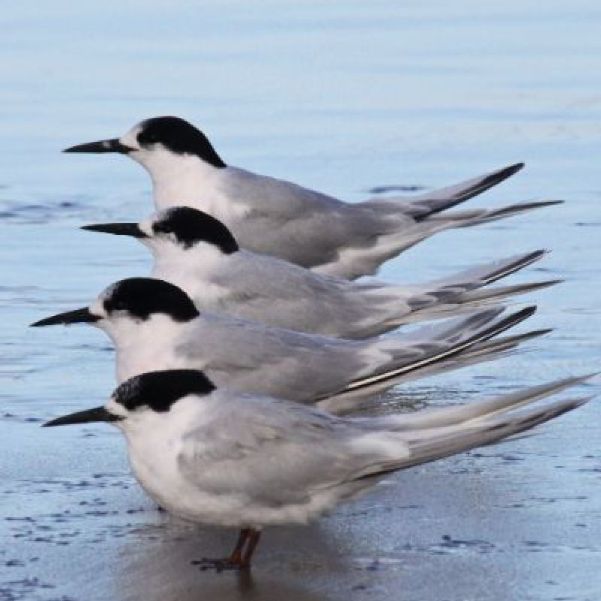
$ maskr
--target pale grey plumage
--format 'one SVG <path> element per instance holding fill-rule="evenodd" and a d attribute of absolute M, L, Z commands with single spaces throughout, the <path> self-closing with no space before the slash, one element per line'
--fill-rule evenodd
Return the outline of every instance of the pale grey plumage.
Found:
<path fill-rule="evenodd" d="M 430 215 L 424 208 L 432 198 L 438 200 L 437 205 L 453 206 L 473 196 L 472 190 L 481 188 L 478 184 L 505 171 L 501 170 L 413 199 L 375 199 L 355 204 L 349 204 L 289 182 L 252 173 L 233 167 L 227 167 L 219 172 L 219 196 L 227 199 L 228 207 L 222 207 L 215 203 L 208 212 L 222 221 L 231 229 L 243 248 L 282 258 L 324 274 L 353 279 L 361 276 L 374 274 L 382 263 L 436 233 L 450 228 L 471 226 L 486 223 L 546 205 L 546 202 L 519 204 L 499 209 L 479 209 L 439 214 L 439 208 Z M 181 204 L 203 209 L 207 205 L 213 189 L 198 191 L 197 200 L 160 197 L 163 201 L 155 200 L 158 209 Z"/>
<path fill-rule="evenodd" d="M 164 371 L 139 375 L 118 388 L 106 406 L 61 417 L 45 425 L 52 426 L 98 421 L 112 421 L 126 435 L 131 466 L 141 485 L 165 509 L 183 518 L 215 525 L 260 528 L 265 526 L 307 522 L 371 486 L 386 474 L 436 460 L 480 446 L 492 444 L 554 418 L 583 404 L 588 398 L 568 399 L 529 406 L 540 400 L 582 382 L 588 378 L 568 378 L 483 401 L 459 406 L 432 408 L 417 412 L 374 417 L 342 418 L 290 401 L 217 388 L 202 373 L 193 371 Z M 156 397 L 158 385 L 170 396 L 168 402 Z M 181 385 L 184 379 L 195 385 Z M 200 378 L 200 389 L 194 383 Z"/>
<path fill-rule="evenodd" d="M 100 421 L 111 422 L 121 429 L 127 439 L 130 464 L 142 487 L 163 507 L 181 518 L 216 525 L 259 529 L 268 525 L 304 524 L 368 488 L 389 473 L 504 440 L 583 405 L 590 397 L 533 404 L 585 380 L 589 377 L 568 378 L 475 403 L 377 417 L 343 418 L 286 400 L 217 388 L 202 372 L 187 370 L 150 372 L 130 379 L 116 390 L 106 406 L 67 415 L 48 422 L 46 427 Z M 231 562 L 241 564 L 233 555 Z"/>
<path fill-rule="evenodd" d="M 136 237 L 152 251 L 154 258 L 153 277 L 168 281 L 185 290 L 200 310 L 222 312 L 238 317 L 260 321 L 269 325 L 305 332 L 354 339 L 361 339 L 381 334 L 407 323 L 456 315 L 507 297 L 543 288 L 558 281 L 547 281 L 492 288 L 483 288 L 539 260 L 546 252 L 538 251 L 517 255 L 466 270 L 438 280 L 415 285 L 394 285 L 372 281 L 354 282 L 341 278 L 319 274 L 278 258 L 240 249 L 226 226 L 209 215 L 188 207 L 175 207 L 156 214 L 140 223 L 113 223 L 84 226 L 89 230 Z"/>
<path fill-rule="evenodd" d="M 117 375 L 120 382 L 143 372 L 168 369 L 203 369 L 215 384 L 242 391 L 250 391 L 311 404 L 343 394 L 346 402 L 351 394 L 354 404 L 373 394 L 373 390 L 392 387 L 398 380 L 452 358 L 451 369 L 461 365 L 456 356 L 501 333 L 527 318 L 534 312 L 534 306 L 502 317 L 503 308 L 490 308 L 470 315 L 398 335 L 358 341 L 305 334 L 219 314 L 199 313 L 185 293 L 171 283 L 145 278 L 129 278 L 108 288 L 91 307 L 65 313 L 36 322 L 37 326 L 84 321 L 93 323 L 104 330 L 113 340 L 117 353 Z M 483 348 L 477 360 L 485 360 L 499 349 L 494 347 Z"/>
<path fill-rule="evenodd" d="M 352 339 L 362 339 L 382 334 L 404 324 L 456 315 L 505 298 L 537 290 L 556 283 L 556 280 L 477 290 L 498 279 L 495 274 L 503 267 L 508 268 L 501 277 L 523 268 L 541 257 L 543 253 L 530 253 L 483 265 L 435 282 L 416 285 L 393 285 L 370 282 L 360 283 L 318 274 L 272 257 L 241 251 L 224 257 L 213 269 L 207 270 L 198 263 L 186 269 L 187 260 L 178 255 L 178 264 L 156 261 L 151 276 L 170 281 L 185 290 L 200 309 L 212 311 L 219 310 L 232 315 L 298 331 Z"/>
<path fill-rule="evenodd" d="M 503 308 L 493 308 L 462 318 L 420 328 L 414 332 L 377 339 L 355 342 L 327 337 L 311 336 L 276 328 L 265 328 L 251 321 L 225 319 L 219 315 L 204 315 L 190 328 L 185 329 L 174 345 L 174 362 L 169 367 L 202 368 L 217 385 L 243 391 L 253 391 L 310 404 L 326 398 L 331 405 L 338 395 L 352 396 L 354 405 L 372 395 L 375 387 L 378 391 L 392 387 L 404 376 L 448 355 L 455 355 L 455 349 L 468 348 L 477 342 L 492 337 L 488 329 L 493 328 L 496 334 L 514 325 L 512 317 L 507 324 L 500 326 L 502 320 L 496 320 Z M 161 365 L 145 365 L 136 370 L 123 373 L 122 379 L 152 369 L 162 369 Z M 514 320 L 522 321 L 523 314 Z"/>
<path fill-rule="evenodd" d="M 280 514 L 282 522 L 306 521 L 324 511 L 313 499 L 319 492 L 338 487 L 336 502 L 353 496 L 362 489 L 370 487 L 382 474 L 411 467 L 504 439 L 575 408 L 587 399 L 565 400 L 528 410 L 516 411 L 522 407 L 581 382 L 584 378 L 570 378 L 484 401 L 455 407 L 446 407 L 384 417 L 340 418 L 293 403 L 247 395 L 236 398 L 225 392 L 214 392 L 215 399 L 201 401 L 211 405 L 212 420 L 196 427 L 192 423 L 183 438 L 182 452 L 177 459 L 183 477 L 192 484 L 216 494 L 238 489 L 271 517 Z M 261 521 L 247 516 L 245 523 L 261 527 Z"/>
<path fill-rule="evenodd" d="M 243 248 L 279 257 L 322 273 L 351 279 L 376 272 L 383 262 L 439 231 L 484 223 L 556 202 L 529 203 L 493 210 L 477 209 L 465 212 L 446 213 L 447 209 L 463 202 L 501 182 L 524 166 L 518 164 L 438 190 L 411 198 L 372 199 L 361 203 L 350 204 L 290 182 L 257 174 L 228 165 L 221 159 L 204 134 L 188 122 L 176 117 L 159 117 L 142 121 L 119 139 L 73 146 L 67 152 L 121 152 L 142 165 L 151 175 L 155 205 L 159 210 L 182 204 L 202 210 L 222 221 L 231 229 Z"/>

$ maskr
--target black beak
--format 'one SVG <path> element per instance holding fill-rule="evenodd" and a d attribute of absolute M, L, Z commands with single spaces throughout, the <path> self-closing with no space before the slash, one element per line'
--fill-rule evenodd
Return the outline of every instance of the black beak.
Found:
<path fill-rule="evenodd" d="M 43 319 L 31 324 L 31 327 L 36 327 L 52 325 L 78 323 L 92 323 L 101 319 L 100 316 L 92 314 L 87 307 L 62 313 Z"/>
<path fill-rule="evenodd" d="M 42 427 L 50 427 L 66 425 L 79 424 L 93 422 L 112 422 L 124 419 L 121 417 L 110 413 L 102 406 L 69 414 L 52 420 L 43 424 Z"/>
<path fill-rule="evenodd" d="M 82 144 L 70 147 L 64 150 L 63 152 L 72 153 L 117 153 L 126 154 L 137 149 L 126 146 L 121 143 L 118 138 L 114 138 L 100 141 Z"/>
<path fill-rule="evenodd" d="M 139 227 L 138 223 L 106 223 L 104 224 L 97 224 L 82 226 L 81 229 L 98 232 L 107 233 L 117 235 L 124 235 L 139 238 L 144 238 L 148 237 Z"/>

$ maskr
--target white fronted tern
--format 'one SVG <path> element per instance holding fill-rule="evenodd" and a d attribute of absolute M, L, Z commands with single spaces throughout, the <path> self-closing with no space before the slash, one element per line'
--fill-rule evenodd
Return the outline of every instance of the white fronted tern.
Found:
<path fill-rule="evenodd" d="M 200 371 L 179 370 L 147 373 L 134 377 L 118 387 L 106 405 L 52 420 L 43 425 L 53 426 L 104 421 L 117 426 L 125 436 L 131 467 L 142 488 L 162 507 L 178 517 L 195 522 L 242 529 L 237 544 L 230 557 L 218 560 L 206 559 L 197 562 L 202 568 L 231 569 L 248 568 L 263 527 L 306 523 L 367 490 L 390 473 L 494 443 L 523 432 L 584 404 L 589 398 L 573 398 L 529 405 L 587 379 L 569 378 L 479 402 L 378 417 L 342 418 L 291 401 L 232 391 L 216 386 Z"/>
<path fill-rule="evenodd" d="M 276 256 L 322 273 L 351 279 L 375 273 L 382 263 L 417 243 L 440 231 L 485 223 L 536 208 L 556 204 L 561 201 L 526 202 L 493 209 L 476 209 L 452 212 L 443 212 L 481 193 L 511 176 L 524 166 L 520 163 L 438 190 L 407 198 L 373 198 L 361 203 L 351 204 L 292 183 L 226 165 L 203 133 L 191 124 L 180 118 L 167 116 L 148 119 L 136 125 L 120 138 L 77 145 L 64 150 L 73 153 L 122 153 L 144 166 L 151 176 L 156 209 L 185 205 L 205 211 L 228 226 L 242 247 L 260 253 Z"/>
<path fill-rule="evenodd" d="M 487 286 L 537 261 L 546 254 L 542 249 L 471 268 L 442 279 L 416 285 L 394 285 L 372 281 L 359 283 L 332 276 L 325 276 L 278 258 L 242 249 L 226 226 L 210 215 L 189 207 L 175 207 L 161 211 L 140 223 L 109 223 L 84 226 L 86 230 L 131 236 L 140 240 L 153 254 L 155 262 L 150 276 L 171 282 L 185 291 L 201 311 L 217 311 L 287 329 L 350 339 L 362 339 L 382 334 L 408 323 L 457 315 L 511 296 L 537 290 L 559 282 L 555 280 L 482 289 Z"/>
<path fill-rule="evenodd" d="M 117 380 L 121 382 L 133 376 L 150 371 L 170 369 L 202 369 L 218 385 L 245 392 L 255 392 L 306 403 L 322 403 L 327 409 L 340 411 L 352 408 L 366 398 L 399 382 L 436 369 L 453 369 L 462 365 L 464 352 L 466 364 L 489 359 L 524 339 L 541 333 L 533 332 L 507 340 L 487 341 L 534 314 L 535 307 L 529 307 L 502 317 L 503 307 L 494 307 L 405 334 L 355 341 L 301 333 L 216 313 L 199 312 L 183 290 L 165 281 L 148 278 L 128 278 L 108 287 L 91 306 L 56 315 L 31 324 L 37 326 L 85 322 L 101 328 L 113 340 L 117 355 Z"/>

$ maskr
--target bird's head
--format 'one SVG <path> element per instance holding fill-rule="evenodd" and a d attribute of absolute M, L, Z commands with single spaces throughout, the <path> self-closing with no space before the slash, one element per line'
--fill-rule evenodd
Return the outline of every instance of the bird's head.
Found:
<path fill-rule="evenodd" d="M 127 432 L 135 429 L 148 427 L 153 423 L 160 427 L 165 424 L 167 417 L 178 419 L 177 413 L 185 414 L 194 409 L 196 397 L 210 395 L 216 388 L 203 372 L 195 370 L 169 370 L 150 372 L 134 376 L 117 387 L 106 405 L 69 414 L 52 420 L 42 425 L 48 427 L 96 422 L 110 422 Z M 184 414 L 182 418 L 185 424 L 186 418 Z"/>
<path fill-rule="evenodd" d="M 104 290 L 92 305 L 52 316 L 36 322 L 30 325 L 37 327 L 62 324 L 67 325 L 75 323 L 90 323 L 106 331 L 117 342 L 120 335 L 133 335 L 142 325 L 155 323 L 161 320 L 170 323 L 178 322 L 183 323 L 190 321 L 200 314 L 186 293 L 176 286 L 165 281 L 151 278 L 129 278 L 117 282 Z"/>
<path fill-rule="evenodd" d="M 179 253 L 193 249 L 212 250 L 224 255 L 229 255 L 239 250 L 238 244 L 230 231 L 222 222 L 203 212 L 190 207 L 178 206 L 160 211 L 142 222 L 138 223 L 108 223 L 83 226 L 85 230 L 94 231 L 118 235 L 125 235 L 137 238 L 146 245 L 158 256 L 164 255 L 175 252 Z"/>
<path fill-rule="evenodd" d="M 210 166 L 220 169 L 227 166 L 217 153 L 204 133 L 185 120 L 175 116 L 162 116 L 145 120 L 137 124 L 119 138 L 107 139 L 94 142 L 81 144 L 65 149 L 68 153 L 118 153 L 125 154 L 145 167 L 151 174 L 162 166 L 166 166 L 176 158 L 187 156 L 199 158 Z"/>

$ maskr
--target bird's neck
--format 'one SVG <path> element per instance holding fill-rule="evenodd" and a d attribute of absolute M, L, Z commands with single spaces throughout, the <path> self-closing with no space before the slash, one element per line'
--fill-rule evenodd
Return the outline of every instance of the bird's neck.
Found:
<path fill-rule="evenodd" d="M 234 258 L 207 244 L 203 244 L 203 249 L 194 248 L 178 253 L 155 253 L 152 277 L 169 281 L 185 291 L 199 309 L 203 310 L 216 310 L 222 299 L 230 294 L 228 289 L 223 287 L 224 275 L 226 280 L 230 265 Z"/>
<path fill-rule="evenodd" d="M 150 371 L 170 369 L 180 367 L 176 362 L 173 342 L 178 339 L 187 324 L 176 321 L 165 315 L 160 314 L 153 316 L 142 322 L 136 322 L 132 320 L 123 320 L 114 327 L 106 331 L 113 342 L 117 353 L 117 380 L 122 382 L 136 375 Z"/>
<path fill-rule="evenodd" d="M 160 210 L 168 207 L 186 205 L 209 211 L 211 203 L 214 202 L 217 189 L 224 169 L 219 169 L 192 155 L 176 155 L 169 153 L 162 153 L 155 158 L 151 159 L 143 165 L 150 174 L 153 184 L 153 194 L 156 207 Z"/>
<path fill-rule="evenodd" d="M 186 249 L 174 244 L 165 245 L 151 249 L 154 260 L 153 277 L 170 280 L 169 273 L 180 272 L 185 275 L 196 274 L 200 279 L 224 268 L 230 257 L 213 244 L 202 242 L 198 242 L 192 246 Z"/>

